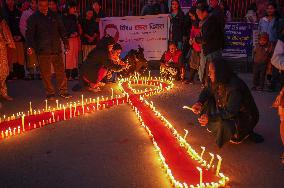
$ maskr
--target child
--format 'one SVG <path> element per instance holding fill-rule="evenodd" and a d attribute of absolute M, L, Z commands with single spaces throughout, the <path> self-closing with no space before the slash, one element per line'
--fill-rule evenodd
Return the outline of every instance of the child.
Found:
<path fill-rule="evenodd" d="M 85 61 L 90 51 L 92 51 L 96 46 L 96 44 L 99 38 L 99 25 L 95 20 L 94 18 L 92 9 L 88 9 L 86 12 L 86 17 L 82 19 L 81 25 L 82 27 L 82 38 L 81 36 L 82 43 L 83 57 L 83 61 Z"/>
<path fill-rule="evenodd" d="M 263 91 L 264 87 L 265 78 L 267 66 L 270 60 L 272 53 L 272 46 L 270 42 L 269 41 L 269 35 L 266 33 L 264 32 L 259 34 L 259 40 L 258 45 L 254 48 L 253 53 L 254 57 L 253 64 L 253 85 L 252 90 L 254 90 Z"/>
<path fill-rule="evenodd" d="M 170 42 L 169 46 L 169 50 L 165 52 L 161 59 L 161 63 L 160 70 L 161 76 L 170 79 L 168 78 L 173 78 L 177 80 L 184 80 L 184 69 L 183 56 L 182 51 L 178 49 L 176 44 L 174 42 Z"/>
<path fill-rule="evenodd" d="M 197 36 L 199 36 L 201 31 L 199 25 L 199 21 L 197 16 L 196 11 L 194 7 L 192 7 L 189 11 L 189 15 L 191 19 L 192 25 L 192 27 L 190 36 L 190 40 L 189 42 L 191 46 L 192 44 L 192 50 L 190 58 L 190 69 L 189 80 L 188 80 L 190 84 L 194 84 L 194 80 L 195 76 L 198 71 L 200 63 L 200 57 L 201 49 L 201 45 L 195 42 L 194 38 Z"/>
<path fill-rule="evenodd" d="M 68 6 L 68 11 L 67 15 L 63 17 L 63 19 L 66 31 L 68 35 L 69 41 L 70 50 L 65 54 L 66 60 L 66 76 L 68 80 L 72 80 L 76 78 L 78 73 L 78 64 L 79 52 L 80 40 L 79 35 L 80 37 L 78 18 L 77 20 L 76 11 L 76 3 L 72 2 L 70 2 Z"/>

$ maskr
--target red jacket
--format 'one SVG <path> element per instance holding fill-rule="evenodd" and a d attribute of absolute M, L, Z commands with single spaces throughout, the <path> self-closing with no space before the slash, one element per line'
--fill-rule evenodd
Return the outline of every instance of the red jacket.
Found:
<path fill-rule="evenodd" d="M 192 27 L 190 37 L 190 39 L 192 39 L 198 36 L 200 36 L 201 32 L 201 29 L 197 27 L 193 26 Z M 195 43 L 194 44 L 193 42 L 192 47 L 196 52 L 201 52 L 201 44 Z"/>
<path fill-rule="evenodd" d="M 180 64 L 181 62 L 180 63 L 180 59 L 182 56 L 182 51 L 180 50 L 178 50 L 173 54 L 168 51 L 165 53 L 165 63 L 172 61 L 172 62 L 176 64 Z"/>

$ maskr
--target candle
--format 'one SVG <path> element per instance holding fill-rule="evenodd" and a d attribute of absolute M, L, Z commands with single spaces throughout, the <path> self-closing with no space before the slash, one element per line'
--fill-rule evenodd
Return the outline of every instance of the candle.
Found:
<path fill-rule="evenodd" d="M 185 131 L 184 140 L 185 140 L 188 134 L 188 130 L 184 129 Z"/>
<path fill-rule="evenodd" d="M 32 109 L 32 104 L 33 103 L 29 102 L 30 106 L 30 112 L 31 116 L 33 112 Z"/>
<path fill-rule="evenodd" d="M 198 172 L 199 170 L 200 176 L 200 187 L 202 187 L 202 181 L 203 183 L 202 176 L 202 169 L 203 168 L 197 167 Z"/>
<path fill-rule="evenodd" d="M 81 105 L 83 113 L 84 115 L 84 99 L 83 95 L 81 96 L 82 100 L 82 104 Z"/>
<path fill-rule="evenodd" d="M 47 113 L 48 109 L 48 104 L 46 99 L 45 101 L 45 110 Z"/>
<path fill-rule="evenodd" d="M 25 126 L 24 128 L 25 124 L 25 118 L 24 120 L 25 116 L 24 114 L 22 117 L 22 128 L 24 132 L 25 130 Z"/>
<path fill-rule="evenodd" d="M 151 71 L 149 69 L 149 75 L 148 79 L 150 79 L 151 75 Z"/>
<path fill-rule="evenodd" d="M 64 120 L 66 120 L 65 107 L 65 105 L 63 105 L 64 115 Z"/>
<path fill-rule="evenodd" d="M 114 91 L 112 87 L 111 89 L 111 93 L 112 91 L 111 98 L 112 99 L 113 99 L 114 93 Z"/>
<path fill-rule="evenodd" d="M 72 104 L 70 102 L 70 111 L 69 109 L 70 114 L 70 118 L 72 118 Z"/>
<path fill-rule="evenodd" d="M 57 111 L 59 108 L 58 99 L 57 101 L 56 99 L 56 105 Z"/>
<path fill-rule="evenodd" d="M 200 147 L 202 148 L 201 156 L 200 154 L 201 159 L 203 159 L 203 156 L 206 148 L 204 146 Z"/>
<path fill-rule="evenodd" d="M 54 112 L 52 112 L 52 119 L 54 123 L 55 121 L 55 119 Z"/>
<path fill-rule="evenodd" d="M 211 157 L 211 159 L 208 167 L 209 169 L 212 165 L 214 158 L 214 154 L 210 153 L 209 153 Z"/>
<path fill-rule="evenodd" d="M 219 155 L 217 155 L 218 161 L 216 172 L 216 176 L 218 176 L 220 171 L 222 159 Z"/>

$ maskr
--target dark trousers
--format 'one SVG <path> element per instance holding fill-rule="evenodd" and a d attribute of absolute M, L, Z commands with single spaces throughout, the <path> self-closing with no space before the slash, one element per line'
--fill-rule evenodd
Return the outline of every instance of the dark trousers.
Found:
<path fill-rule="evenodd" d="M 78 69 L 74 68 L 76 69 L 66 69 L 66 76 L 69 80 L 69 78 L 76 79 L 74 78 L 78 77 Z"/>
<path fill-rule="evenodd" d="M 264 88 L 265 79 L 266 69 L 267 65 L 265 64 L 254 64 L 253 67 L 253 85 L 257 87 L 258 86 L 262 88 Z"/>
<path fill-rule="evenodd" d="M 189 77 L 189 82 L 193 82 L 196 74 L 197 72 L 197 70 L 192 68 L 190 68 Z"/>
<path fill-rule="evenodd" d="M 62 54 L 58 54 L 54 55 L 38 55 L 40 74 L 41 72 L 42 79 L 46 92 L 48 95 L 53 94 L 55 94 L 55 90 L 52 83 L 52 78 L 51 65 L 53 65 L 54 70 L 56 77 L 57 85 L 60 94 L 64 94 L 68 92 L 66 75 L 65 74 L 65 69 Z"/>

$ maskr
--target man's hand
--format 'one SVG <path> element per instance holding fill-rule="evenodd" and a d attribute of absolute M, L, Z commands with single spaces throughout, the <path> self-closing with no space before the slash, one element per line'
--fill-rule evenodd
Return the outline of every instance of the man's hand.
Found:
<path fill-rule="evenodd" d="M 196 103 L 191 107 L 194 114 L 198 114 L 197 115 L 201 113 L 202 105 L 202 104 L 198 102 Z"/>
<path fill-rule="evenodd" d="M 201 118 L 198 118 L 198 120 L 201 125 L 202 126 L 206 126 L 208 124 L 209 120 L 208 119 L 208 115 L 207 114 L 203 114 L 199 117 Z"/>

